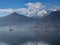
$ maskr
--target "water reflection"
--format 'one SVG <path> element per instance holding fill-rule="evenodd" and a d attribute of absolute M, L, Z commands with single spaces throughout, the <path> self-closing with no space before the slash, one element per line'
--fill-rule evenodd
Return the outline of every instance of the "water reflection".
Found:
<path fill-rule="evenodd" d="M 44 43 L 43 41 L 40 41 L 36 42 L 27 42 L 20 45 L 51 45 L 48 43 Z"/>
<path fill-rule="evenodd" d="M 1 42 L 0 41 L 0 45 L 11 45 L 6 43 Z"/>

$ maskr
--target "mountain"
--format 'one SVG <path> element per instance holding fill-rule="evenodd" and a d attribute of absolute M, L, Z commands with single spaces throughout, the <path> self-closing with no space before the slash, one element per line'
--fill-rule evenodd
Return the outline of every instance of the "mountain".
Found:
<path fill-rule="evenodd" d="M 48 15 L 42 18 L 41 20 L 39 19 L 37 19 L 41 21 L 37 21 L 35 26 L 34 26 L 32 30 L 35 29 L 36 31 L 35 32 L 40 36 L 40 40 L 50 43 L 52 44 L 50 45 L 58 45 L 56 44 L 60 45 L 60 11 L 54 11 L 52 12 Z"/>
<path fill-rule="evenodd" d="M 37 20 L 41 20 L 37 22 L 36 25 L 40 25 L 40 27 L 45 28 L 55 28 L 55 29 L 60 27 L 60 11 L 54 11 L 52 12 L 48 15 L 40 19 Z"/>
<path fill-rule="evenodd" d="M 47 20 L 56 20 L 54 21 L 59 20 L 60 20 L 60 11 L 54 11 L 47 16 L 46 17 Z"/>
<path fill-rule="evenodd" d="M 41 20 L 40 23 L 42 22 L 46 23 L 44 22 L 55 23 L 58 22 L 56 21 L 60 22 L 60 11 L 53 11 L 48 15 L 44 16 Z"/>
<path fill-rule="evenodd" d="M 29 12 L 26 16 L 35 18 L 38 17 L 42 17 L 50 14 L 52 12 L 49 10 L 40 10 L 42 11 L 33 12 L 29 14 Z"/>
<path fill-rule="evenodd" d="M 0 19 L 0 25 L 19 25 L 20 24 L 33 22 L 34 19 L 33 18 L 22 15 L 15 12 L 11 14 L 3 17 Z"/>

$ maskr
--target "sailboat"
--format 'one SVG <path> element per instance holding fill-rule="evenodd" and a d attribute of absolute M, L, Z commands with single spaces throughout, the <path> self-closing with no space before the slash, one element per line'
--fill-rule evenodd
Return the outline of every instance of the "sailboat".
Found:
<path fill-rule="evenodd" d="M 11 29 L 9 29 L 9 31 L 14 31 Z"/>

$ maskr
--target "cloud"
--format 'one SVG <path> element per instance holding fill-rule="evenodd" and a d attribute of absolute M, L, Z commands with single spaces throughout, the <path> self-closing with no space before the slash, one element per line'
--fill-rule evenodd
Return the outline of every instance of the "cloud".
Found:
<path fill-rule="evenodd" d="M 8 8 L 10 9 L 0 9 L 0 16 L 2 17 L 7 15 L 15 11 L 16 10 L 12 9 Z"/>
<path fill-rule="evenodd" d="M 15 11 L 12 9 L 0 9 L 0 13 L 10 13 Z"/>
<path fill-rule="evenodd" d="M 35 16 L 35 15 L 42 16 L 40 14 L 38 15 L 38 13 L 43 13 L 39 11 L 41 11 L 45 10 L 45 5 L 41 4 L 43 3 L 35 2 L 37 3 L 30 3 L 24 4 L 28 7 L 26 8 L 19 9 L 21 13 L 25 14 L 27 16 L 32 17 L 30 16 Z"/>
<path fill-rule="evenodd" d="M 35 9 L 33 10 L 38 9 L 42 9 L 46 6 L 41 3 L 37 2 L 35 3 L 28 3 L 24 5 L 28 6 L 29 9 Z"/>
<path fill-rule="evenodd" d="M 22 8 L 14 9 L 10 8 L 6 9 L 0 9 L 0 14 L 9 14 L 13 12 L 17 12 L 23 15 L 25 15 L 29 17 L 36 16 L 45 16 L 43 15 L 47 14 L 47 9 L 46 11 L 47 7 L 47 6 L 39 2 L 33 3 L 29 2 L 31 3 L 23 4 L 28 7 L 24 8 Z M 57 7 L 59 6 L 54 6 L 52 7 L 48 10 L 55 11 L 60 8 Z"/>
<path fill-rule="evenodd" d="M 17 12 L 24 15 L 31 17 L 31 16 L 38 15 L 38 13 L 42 13 L 40 12 L 44 9 L 45 11 L 45 5 L 41 4 L 43 3 L 35 2 L 37 3 L 28 3 L 23 5 L 27 6 L 27 8 L 23 8 L 13 9 L 10 8 L 6 9 L 0 9 L 0 14 L 3 13 L 8 14 L 16 11 Z M 41 14 L 39 14 L 39 15 L 40 15 Z"/>

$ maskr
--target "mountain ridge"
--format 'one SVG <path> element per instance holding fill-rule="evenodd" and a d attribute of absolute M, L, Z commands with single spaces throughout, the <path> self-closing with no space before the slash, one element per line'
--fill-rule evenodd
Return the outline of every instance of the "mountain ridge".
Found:
<path fill-rule="evenodd" d="M 28 23 L 33 22 L 34 19 L 33 18 L 22 15 L 15 12 L 11 14 L 3 17 L 0 19 L 0 25 L 14 25 L 12 24 L 17 25 L 18 23 L 18 26 L 21 22 L 23 24 L 24 23 Z"/>

